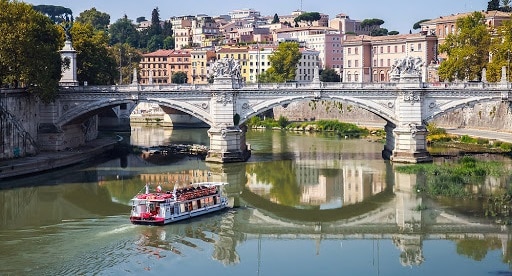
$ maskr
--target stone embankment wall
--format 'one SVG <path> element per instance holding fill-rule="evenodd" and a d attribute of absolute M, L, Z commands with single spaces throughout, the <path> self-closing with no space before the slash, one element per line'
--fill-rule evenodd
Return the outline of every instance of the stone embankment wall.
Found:
<path fill-rule="evenodd" d="M 383 128 L 386 123 L 384 120 L 372 113 L 358 107 L 349 104 L 325 101 L 319 101 L 315 103 L 311 102 L 299 102 L 293 103 L 286 107 L 278 107 L 274 108 L 274 116 L 276 119 L 283 115 L 291 121 L 306 121 L 326 119 L 336 119 L 343 122 L 353 123 L 359 125 L 378 128 Z M 448 128 L 468 128 L 488 130 L 508 132 L 512 132 L 512 104 L 507 102 L 481 103 L 455 110 L 446 114 L 440 116 L 432 121 L 439 127 Z"/>
<path fill-rule="evenodd" d="M 0 160 L 31 155 L 36 153 L 37 149 L 35 145 L 37 139 L 38 123 L 39 100 L 29 94 L 25 93 L 22 89 L 10 90 L 1 89 L 0 94 Z"/>

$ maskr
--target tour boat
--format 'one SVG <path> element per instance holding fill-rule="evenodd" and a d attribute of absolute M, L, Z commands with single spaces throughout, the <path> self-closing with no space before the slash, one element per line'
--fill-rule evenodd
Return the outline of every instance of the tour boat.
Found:
<path fill-rule="evenodd" d="M 227 198 L 222 195 L 220 186 L 227 184 L 223 182 L 198 182 L 190 185 L 184 188 L 175 189 L 171 191 L 162 192 L 159 185 L 156 192 L 149 192 L 149 184 L 146 184 L 145 193 L 140 193 L 133 197 L 131 202 L 132 208 L 130 218 L 131 222 L 135 224 L 163 225 L 218 211 L 226 208 L 228 203 Z"/>

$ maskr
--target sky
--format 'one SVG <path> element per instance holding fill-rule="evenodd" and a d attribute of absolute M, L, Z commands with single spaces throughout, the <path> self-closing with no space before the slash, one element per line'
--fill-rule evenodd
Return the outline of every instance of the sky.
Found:
<path fill-rule="evenodd" d="M 158 8 L 161 20 L 174 16 L 205 14 L 212 16 L 227 14 L 232 10 L 252 8 L 258 11 L 263 15 L 288 15 L 297 9 L 309 12 L 317 12 L 328 14 L 330 18 L 334 18 L 336 14 L 343 13 L 355 20 L 362 20 L 370 18 L 382 19 L 385 23 L 381 26 L 389 31 L 398 31 L 403 34 L 409 32 L 414 24 L 423 19 L 432 19 L 448 15 L 483 10 L 487 9 L 488 0 L 363 0 L 223 0 L 192 0 L 186 1 L 164 0 L 26 0 L 19 0 L 34 5 L 55 5 L 70 8 L 75 18 L 83 11 L 94 7 L 98 10 L 109 14 L 112 23 L 126 15 L 135 22 L 136 18 L 143 16 L 150 21 L 152 9 Z"/>

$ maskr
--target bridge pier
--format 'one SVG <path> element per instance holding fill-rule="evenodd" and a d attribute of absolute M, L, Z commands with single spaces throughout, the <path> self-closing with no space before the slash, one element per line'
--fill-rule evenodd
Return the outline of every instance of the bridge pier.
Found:
<path fill-rule="evenodd" d="M 246 143 L 245 134 L 247 130 L 244 124 L 243 126 L 236 126 L 221 128 L 212 127 L 208 132 L 210 139 L 210 147 L 206 159 L 207 162 L 223 163 L 244 162 L 251 156 L 251 152 Z"/>

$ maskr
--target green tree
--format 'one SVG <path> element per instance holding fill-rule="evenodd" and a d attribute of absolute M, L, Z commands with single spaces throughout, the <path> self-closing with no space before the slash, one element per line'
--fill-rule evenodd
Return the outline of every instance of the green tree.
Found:
<path fill-rule="evenodd" d="M 370 34 L 374 31 L 380 29 L 380 26 L 384 24 L 385 23 L 383 20 L 374 18 L 372 19 L 365 19 L 361 22 L 360 27 L 365 30 L 369 32 L 367 33 Z"/>
<path fill-rule="evenodd" d="M 290 81 L 295 79 L 296 73 L 297 65 L 300 60 L 302 55 L 299 49 L 299 44 L 295 42 L 283 42 L 279 44 L 276 50 L 269 58 L 271 66 L 270 68 L 259 76 L 259 82 L 281 82 Z"/>
<path fill-rule="evenodd" d="M 162 35 L 153 35 L 155 36 L 151 36 L 147 44 L 147 50 L 150 52 L 152 52 L 162 48 L 164 45 L 164 40 Z"/>
<path fill-rule="evenodd" d="M 161 35 L 162 33 L 162 28 L 159 14 L 159 10 L 158 8 L 154 8 L 152 12 L 151 26 L 150 26 L 148 34 L 150 36 Z"/>
<path fill-rule="evenodd" d="M 280 22 L 280 21 L 279 17 L 277 13 L 275 13 L 272 21 L 271 24 L 276 24 Z"/>
<path fill-rule="evenodd" d="M 124 17 L 118 20 L 110 26 L 109 30 L 110 36 L 110 45 L 122 43 L 121 44 L 127 43 L 133 47 L 141 48 L 141 46 L 145 47 L 147 45 L 143 45 L 140 41 L 140 35 L 130 19 L 124 14 Z"/>
<path fill-rule="evenodd" d="M 488 2 L 487 12 L 488 11 L 499 10 L 500 6 L 500 2 L 499 1 L 501 0 L 492 0 Z"/>
<path fill-rule="evenodd" d="M 49 17 L 53 22 L 57 23 L 61 23 L 67 20 L 71 20 L 72 22 L 72 13 L 71 9 L 60 6 L 48 5 L 35 5 L 37 6 L 33 6 L 34 10 L 38 11 Z"/>
<path fill-rule="evenodd" d="M 400 33 L 397 31 L 390 31 L 386 34 L 389 35 L 397 35 Z"/>
<path fill-rule="evenodd" d="M 320 74 L 320 80 L 323 82 L 340 82 L 340 75 L 333 69 L 324 69 L 326 70 L 322 70 Z"/>
<path fill-rule="evenodd" d="M 312 22 L 317 21 L 321 19 L 321 17 L 320 13 L 316 12 L 305 12 L 295 18 L 294 20 L 296 24 L 299 22 L 306 22 L 309 24 L 307 25 L 312 25 Z"/>
<path fill-rule="evenodd" d="M 388 35 L 388 30 L 385 28 L 377 28 L 379 29 L 375 29 L 370 32 L 370 36 L 384 36 Z"/>
<path fill-rule="evenodd" d="M 110 52 L 114 54 L 114 57 L 116 66 L 121 65 L 122 79 L 122 84 L 128 84 L 132 82 L 133 69 L 138 67 L 138 65 L 142 58 L 142 53 L 138 49 L 133 47 L 126 43 L 124 44 L 117 44 L 111 47 Z M 120 77 L 116 76 L 116 80 Z"/>
<path fill-rule="evenodd" d="M 142 17 L 137 17 L 136 19 L 136 23 L 140 23 L 139 24 L 142 22 L 146 21 L 146 19 L 143 15 Z"/>
<path fill-rule="evenodd" d="M 173 36 L 173 34 L 172 23 L 169 21 L 165 21 L 163 25 L 162 34 L 165 37 Z"/>
<path fill-rule="evenodd" d="M 170 36 L 168 36 L 164 39 L 163 44 L 163 48 L 166 49 L 174 49 L 175 47 L 175 41 L 174 37 Z"/>
<path fill-rule="evenodd" d="M 177 71 L 179 72 L 174 73 L 171 78 L 171 82 L 177 84 L 182 84 L 187 83 L 188 78 L 186 73 L 181 71 Z"/>
<path fill-rule="evenodd" d="M 92 9 L 86 10 L 80 13 L 80 14 L 76 19 L 75 21 L 81 23 L 86 24 L 88 23 L 92 25 L 94 29 L 106 31 L 110 23 L 110 15 L 106 13 L 98 11 L 93 7 Z"/>
<path fill-rule="evenodd" d="M 512 80 L 511 76 L 510 63 L 512 56 L 512 19 L 502 21 L 502 25 L 497 28 L 496 34 L 500 35 L 495 37 L 491 40 L 490 51 L 489 49 L 491 59 L 487 67 L 487 80 L 491 82 L 496 82 L 501 80 L 501 73 L 502 67 L 506 67 L 508 80 Z"/>
<path fill-rule="evenodd" d="M 106 33 L 101 31 L 95 31 L 91 24 L 75 23 L 71 31 L 74 47 L 77 52 L 77 78 L 79 82 L 87 81 L 90 85 L 107 85 L 114 84 L 115 78 L 119 76 L 118 73 L 119 68 L 116 63 L 114 58 L 115 54 L 108 46 L 108 37 Z"/>
<path fill-rule="evenodd" d="M 62 63 L 60 52 L 64 44 L 63 31 L 48 17 L 33 9 L 31 5 L 16 1 L 0 0 L 0 86 L 9 85 L 16 87 L 26 87 L 28 91 L 35 94 L 44 102 L 49 102 L 54 99 L 58 90 L 58 84 L 62 74 Z"/>
<path fill-rule="evenodd" d="M 456 25 L 459 32 L 456 34 L 449 34 L 446 38 L 445 42 L 439 47 L 440 53 L 446 53 L 449 58 L 443 61 L 439 68 L 439 75 L 442 79 L 452 81 L 455 79 L 462 80 L 473 80 L 481 78 L 481 71 L 487 65 L 488 61 L 490 41 L 491 37 L 486 25 L 484 15 L 480 12 L 474 12 L 471 15 L 457 19 Z"/>

